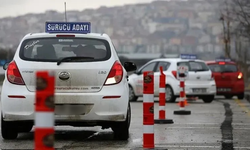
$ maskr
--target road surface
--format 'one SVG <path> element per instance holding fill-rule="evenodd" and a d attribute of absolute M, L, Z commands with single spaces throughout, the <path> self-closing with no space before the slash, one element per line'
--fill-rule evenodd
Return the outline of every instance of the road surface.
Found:
<path fill-rule="evenodd" d="M 191 150 L 230 150 L 234 148 L 234 150 L 245 150 L 250 149 L 250 144 L 249 140 L 250 134 L 250 103 L 245 100 L 240 101 L 236 99 L 232 100 L 227 100 L 218 98 L 210 104 L 206 104 L 199 100 L 192 102 L 185 108 L 192 111 L 192 115 L 183 116 L 173 115 L 173 111 L 179 109 L 177 103 L 171 104 L 168 103 L 166 111 L 167 115 L 167 119 L 173 119 L 174 124 L 159 125 L 155 125 L 155 147 L 170 150 L 182 150 L 186 149 Z M 55 148 L 63 150 L 88 150 L 92 149 L 99 150 L 130 150 L 142 149 L 142 98 L 140 98 L 138 102 L 132 102 L 132 120 L 130 130 L 130 137 L 128 141 L 117 141 L 113 140 L 113 135 L 111 129 L 101 130 L 100 127 L 87 128 L 65 127 L 56 127 L 56 136 Z M 33 137 L 34 131 L 30 133 L 25 133 L 20 135 L 17 140 L 13 140 L 7 141 L 0 138 L 0 150 L 9 149 L 13 150 L 18 149 L 33 149 Z M 155 104 L 155 118 L 158 118 L 158 101 Z"/>

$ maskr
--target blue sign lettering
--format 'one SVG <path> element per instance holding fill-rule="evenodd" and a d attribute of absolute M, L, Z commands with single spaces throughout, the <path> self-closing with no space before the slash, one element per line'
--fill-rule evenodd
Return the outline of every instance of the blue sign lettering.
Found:
<path fill-rule="evenodd" d="M 180 57 L 182 59 L 197 59 L 197 55 L 191 54 L 181 54 Z"/>
<path fill-rule="evenodd" d="M 45 32 L 50 33 L 77 33 L 86 34 L 91 32 L 91 23 L 89 22 L 46 22 L 45 28 Z"/>

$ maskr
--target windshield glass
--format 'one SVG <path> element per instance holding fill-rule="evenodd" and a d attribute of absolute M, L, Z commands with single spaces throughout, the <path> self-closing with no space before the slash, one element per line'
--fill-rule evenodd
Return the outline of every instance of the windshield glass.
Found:
<path fill-rule="evenodd" d="M 30 39 L 23 42 L 21 48 L 20 52 L 20 56 L 23 60 L 36 61 L 56 62 L 62 58 L 69 57 L 91 57 L 94 59 L 80 60 L 83 61 L 102 61 L 106 60 L 110 58 L 110 49 L 108 41 L 97 39 L 75 38 L 41 38 L 39 39 Z"/>
<path fill-rule="evenodd" d="M 188 66 L 190 72 L 191 71 L 208 71 L 209 69 L 207 65 L 203 62 L 195 61 L 188 61 L 190 62 L 186 61 L 188 62 L 179 62 L 178 61 L 177 66 Z"/>
<path fill-rule="evenodd" d="M 212 72 L 237 72 L 238 70 L 237 66 L 233 64 L 226 64 L 222 65 L 216 64 L 210 64 L 208 65 Z"/>

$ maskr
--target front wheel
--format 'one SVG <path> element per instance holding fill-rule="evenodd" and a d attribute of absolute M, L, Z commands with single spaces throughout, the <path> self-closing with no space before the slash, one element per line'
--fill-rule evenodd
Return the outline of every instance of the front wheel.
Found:
<path fill-rule="evenodd" d="M 3 116 L 1 116 L 1 128 L 2 138 L 8 140 L 12 140 L 17 138 L 18 136 L 18 132 L 16 124 L 13 122 L 4 121 L 3 118 Z"/>
<path fill-rule="evenodd" d="M 167 85 L 165 89 L 166 91 L 165 90 L 166 96 L 165 100 L 166 98 L 166 102 L 171 102 L 172 103 L 176 101 L 176 98 L 172 89 L 171 86 Z"/>
<path fill-rule="evenodd" d="M 129 136 L 129 130 L 131 119 L 131 108 L 130 103 L 128 104 L 127 115 L 126 120 L 123 122 L 122 122 L 114 123 L 116 124 L 112 127 L 111 127 L 114 133 L 114 139 L 119 140 L 128 140 Z"/>

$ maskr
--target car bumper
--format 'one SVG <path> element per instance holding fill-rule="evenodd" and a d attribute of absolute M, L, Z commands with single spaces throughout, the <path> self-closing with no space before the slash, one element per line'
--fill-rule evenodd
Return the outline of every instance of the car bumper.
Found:
<path fill-rule="evenodd" d="M 244 84 L 244 82 L 240 81 L 236 81 L 232 83 L 228 82 L 218 82 L 216 83 L 217 91 L 217 95 L 232 94 L 240 94 L 244 93 L 245 89 Z M 219 88 L 228 89 L 230 89 L 230 91 L 226 90 L 222 91 L 219 91 Z"/>
<path fill-rule="evenodd" d="M 101 91 L 97 93 L 55 93 L 55 121 L 58 122 L 94 121 L 123 121 L 126 119 L 128 102 L 129 98 L 128 95 L 128 87 L 122 84 L 116 85 L 103 87 Z M 5 121 L 30 121 L 34 120 L 34 116 L 35 100 L 35 93 L 27 90 L 26 86 L 19 86 L 7 83 L 7 86 L 3 86 L 1 97 L 2 111 L 3 117 Z M 25 98 L 9 98 L 8 95 L 25 96 Z M 104 96 L 119 96 L 114 98 L 104 98 Z"/>
<path fill-rule="evenodd" d="M 215 82 L 211 82 L 213 81 L 206 83 L 207 84 L 203 83 L 185 83 L 185 92 L 186 96 L 195 96 L 210 95 L 215 95 L 216 93 L 216 87 Z M 194 92 L 193 89 L 200 89 L 198 88 L 206 89 L 206 91 L 204 92 Z M 179 86 L 177 89 L 176 87 L 175 94 L 177 96 L 179 96 L 181 88 Z"/>

